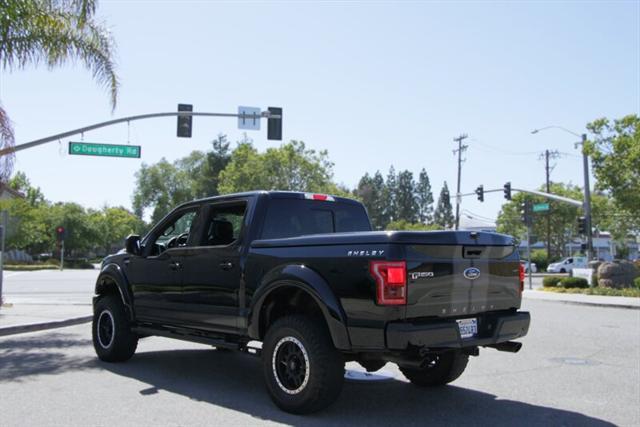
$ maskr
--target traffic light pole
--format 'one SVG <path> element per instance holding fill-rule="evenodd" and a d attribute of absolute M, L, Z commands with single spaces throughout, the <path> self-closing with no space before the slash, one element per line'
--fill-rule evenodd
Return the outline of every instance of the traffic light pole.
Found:
<path fill-rule="evenodd" d="M 539 196 L 558 201 L 566 203 L 575 206 L 584 208 L 585 204 L 581 201 L 576 200 L 565 197 L 543 192 L 539 191 L 514 188 L 511 190 L 530 194 Z M 505 191 L 502 189 L 494 189 L 490 190 L 484 190 L 484 193 L 499 192 Z M 460 194 L 461 197 L 477 195 L 477 192 L 470 193 Z"/>
<path fill-rule="evenodd" d="M 178 112 L 172 112 L 154 113 L 131 116 L 112 120 L 99 123 L 69 131 L 47 137 L 0 150 L 0 156 L 9 154 L 51 142 L 57 141 L 61 139 L 93 130 L 121 123 L 160 117 L 177 116 L 195 116 L 218 117 L 247 117 L 248 120 L 252 117 L 236 113 L 216 113 L 198 112 L 180 111 Z M 280 119 L 281 115 L 272 114 L 270 111 L 262 111 L 259 118 L 274 119 Z"/>
<path fill-rule="evenodd" d="M 60 261 L 60 271 L 63 271 L 64 261 L 64 240 L 61 240 Z"/>

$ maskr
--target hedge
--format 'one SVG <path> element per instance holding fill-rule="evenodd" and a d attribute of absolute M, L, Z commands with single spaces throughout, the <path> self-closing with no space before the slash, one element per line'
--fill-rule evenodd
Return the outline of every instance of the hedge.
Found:
<path fill-rule="evenodd" d="M 558 286 L 566 289 L 571 288 L 589 288 L 589 284 L 587 280 L 583 278 L 573 277 L 568 277 L 561 280 Z"/>
<path fill-rule="evenodd" d="M 543 287 L 554 287 L 558 286 L 558 284 L 562 279 L 562 277 L 554 276 L 547 276 L 543 278 Z"/>

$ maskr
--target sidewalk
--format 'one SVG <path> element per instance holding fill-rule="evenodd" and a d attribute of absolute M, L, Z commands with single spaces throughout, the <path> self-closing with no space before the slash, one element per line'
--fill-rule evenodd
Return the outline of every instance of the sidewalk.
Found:
<path fill-rule="evenodd" d="M 90 304 L 80 305 L 67 305 L 31 304 L 25 303 L 15 304 L 8 303 L 0 307 L 0 336 L 11 335 L 15 334 L 56 328 L 89 322 L 92 317 L 92 307 Z"/>
<path fill-rule="evenodd" d="M 529 299 L 551 301 L 573 304 L 607 307 L 629 309 L 640 309 L 640 298 L 608 296 L 602 296 L 578 294 L 567 294 L 525 289 L 522 298 Z"/>

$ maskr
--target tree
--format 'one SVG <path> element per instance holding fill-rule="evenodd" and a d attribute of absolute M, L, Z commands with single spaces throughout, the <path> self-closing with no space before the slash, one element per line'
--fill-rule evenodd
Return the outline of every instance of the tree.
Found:
<path fill-rule="evenodd" d="M 377 230 L 385 229 L 388 222 L 387 214 L 386 210 L 388 194 L 384 179 L 378 170 L 372 178 L 367 172 L 360 180 L 357 187 L 354 191 L 354 196 L 362 202 L 367 209 L 373 228 Z"/>
<path fill-rule="evenodd" d="M 332 181 L 333 171 L 333 164 L 328 159 L 328 153 L 324 151 L 317 152 L 307 148 L 302 141 L 292 141 L 277 148 L 270 148 L 261 154 L 250 142 L 241 142 L 233 152 L 226 168 L 221 172 L 219 189 L 221 193 L 229 193 L 254 190 L 280 190 L 328 193 L 339 195 L 347 195 Z"/>
<path fill-rule="evenodd" d="M 44 196 L 39 187 L 36 188 L 31 186 L 30 182 L 25 173 L 21 172 L 17 172 L 8 182 L 8 187 L 24 194 L 27 200 L 30 204 L 35 205 L 45 202 Z"/>
<path fill-rule="evenodd" d="M 449 229 L 453 228 L 454 223 L 454 219 L 452 211 L 452 207 L 450 201 L 450 195 L 446 181 L 445 181 L 440 193 L 438 201 L 437 206 L 434 213 L 434 223 L 444 229 Z"/>
<path fill-rule="evenodd" d="M 429 177 L 424 167 L 420 172 L 418 182 L 416 186 L 416 197 L 418 208 L 418 218 L 421 223 L 431 223 L 433 220 L 433 197 Z"/>
<path fill-rule="evenodd" d="M 16 198 L 14 199 L 0 200 L 0 211 L 5 210 L 8 212 L 8 227 L 5 234 L 5 244 L 8 249 L 21 249 L 33 254 L 51 251 L 54 243 L 53 229 L 50 229 L 50 218 L 48 205 L 43 203 L 38 205 L 33 205 L 26 199 Z"/>
<path fill-rule="evenodd" d="M 206 197 L 219 195 L 219 181 L 221 171 L 225 169 L 231 158 L 231 153 L 229 147 L 230 144 L 227 139 L 227 135 L 219 134 L 217 138 L 212 141 L 212 150 L 206 153 L 206 159 L 194 177 L 196 188 L 195 192 L 198 197 Z"/>
<path fill-rule="evenodd" d="M 50 68 L 63 65 L 76 60 L 82 61 L 99 84 L 109 89 L 112 109 L 115 109 L 119 84 L 114 62 L 114 43 L 106 27 L 94 19 L 97 0 L 1 0 L 0 5 L 0 59 L 3 69 L 10 71 L 44 63 Z M 13 147 L 15 143 L 11 121 L 0 103 L 0 149 Z M 5 182 L 11 175 L 13 163 L 13 155 L 0 156 L 0 181 Z"/>
<path fill-rule="evenodd" d="M 143 163 L 139 171 L 135 173 L 136 183 L 133 199 L 133 205 L 134 213 L 142 220 L 147 209 L 151 209 L 151 221 L 154 223 L 158 221 L 177 205 L 195 199 L 195 188 L 191 174 L 186 168 L 200 166 L 205 157 L 204 153 L 195 150 L 188 156 L 171 164 L 164 158 L 154 165 L 147 165 Z"/>
<path fill-rule="evenodd" d="M 395 196 L 397 208 L 397 220 L 403 220 L 409 223 L 414 223 L 418 221 L 418 205 L 415 196 L 416 190 L 416 186 L 414 181 L 412 172 L 405 170 L 398 173 L 397 180 L 397 191 Z"/>
<path fill-rule="evenodd" d="M 95 246 L 99 248 L 103 255 L 109 254 L 114 245 L 118 245 L 123 246 L 124 239 L 131 234 L 141 234 L 144 228 L 144 223 L 135 215 L 122 207 L 109 207 L 105 206 L 101 211 L 92 212 L 89 219 L 91 223 L 91 227 L 97 232 Z"/>
<path fill-rule="evenodd" d="M 412 223 L 405 220 L 400 220 L 398 221 L 391 222 L 387 225 L 386 230 L 397 230 L 418 231 L 439 230 L 440 226 L 436 224 Z"/>
<path fill-rule="evenodd" d="M 385 229 L 390 220 L 389 213 L 387 209 L 389 195 L 389 191 L 384 181 L 384 179 L 380 171 L 376 171 L 372 179 L 372 188 L 375 195 L 374 202 L 375 209 L 374 214 L 371 218 L 375 228 L 378 229 Z"/>
<path fill-rule="evenodd" d="M 389 222 L 390 221 L 394 221 L 398 219 L 398 208 L 397 201 L 398 187 L 397 176 L 394 168 L 392 164 L 387 175 L 386 184 L 386 190 L 387 188 L 386 196 L 387 204 L 385 210 L 385 214 Z"/>
<path fill-rule="evenodd" d="M 640 164 L 640 116 L 633 114 L 611 121 L 604 117 L 586 125 L 594 138 L 586 143 L 585 148 L 592 160 L 594 174 L 597 179 L 597 187 L 609 193 L 624 215 L 637 224 L 640 223 Z"/>
<path fill-rule="evenodd" d="M 57 226 L 63 226 L 65 229 L 65 253 L 74 256 L 82 256 L 95 247 L 98 240 L 98 231 L 94 228 L 92 222 L 88 219 L 92 213 L 77 203 L 64 203 L 60 202 L 50 206 L 48 210 L 48 217 L 45 222 L 45 226 L 48 234 L 55 238 L 55 230 Z"/>

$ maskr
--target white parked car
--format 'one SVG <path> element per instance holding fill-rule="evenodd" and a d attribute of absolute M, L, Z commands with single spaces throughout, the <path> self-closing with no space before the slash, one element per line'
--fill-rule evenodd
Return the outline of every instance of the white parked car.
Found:
<path fill-rule="evenodd" d="M 587 261 L 586 257 L 568 257 L 558 262 L 550 264 L 547 268 L 547 272 L 554 273 L 566 273 L 570 272 L 575 268 L 587 268 Z"/>
<path fill-rule="evenodd" d="M 529 262 L 527 261 L 522 260 L 520 261 L 524 268 L 524 272 L 527 273 L 529 272 Z M 531 271 L 532 273 L 536 273 L 537 271 L 537 267 L 535 263 L 531 263 Z"/>

